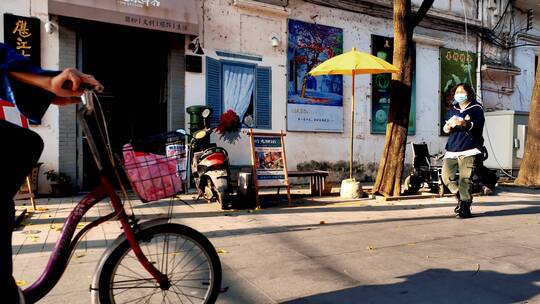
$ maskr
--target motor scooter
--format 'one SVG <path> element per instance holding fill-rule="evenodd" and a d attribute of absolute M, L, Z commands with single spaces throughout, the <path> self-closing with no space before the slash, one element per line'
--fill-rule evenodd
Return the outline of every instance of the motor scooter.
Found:
<path fill-rule="evenodd" d="M 186 135 L 189 141 L 190 165 L 190 170 L 199 193 L 199 197 L 202 197 L 210 202 L 217 200 L 223 210 L 231 208 L 230 196 L 232 187 L 230 185 L 230 165 L 227 151 L 224 148 L 216 146 L 216 144 L 210 143 L 210 136 L 216 129 L 208 126 L 208 119 L 211 114 L 211 109 L 205 109 L 202 113 L 204 124 L 204 128 L 189 135 L 185 130 L 177 130 Z"/>

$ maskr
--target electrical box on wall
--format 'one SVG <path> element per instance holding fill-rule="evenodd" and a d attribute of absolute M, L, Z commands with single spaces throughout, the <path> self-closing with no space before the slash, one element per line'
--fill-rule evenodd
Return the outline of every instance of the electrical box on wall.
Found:
<path fill-rule="evenodd" d="M 185 64 L 185 69 L 187 72 L 202 73 L 202 58 L 201 56 L 191 55 L 186 55 L 185 58 L 186 59 Z"/>
<path fill-rule="evenodd" d="M 514 170 L 518 170 L 524 154 L 526 135 L 527 137 L 528 112 L 515 111 L 511 110 L 504 110 L 502 111 L 485 112 L 485 123 L 483 135 L 484 137 L 484 144 L 488 150 L 489 158 L 483 163 L 486 167 L 495 169 Z"/>

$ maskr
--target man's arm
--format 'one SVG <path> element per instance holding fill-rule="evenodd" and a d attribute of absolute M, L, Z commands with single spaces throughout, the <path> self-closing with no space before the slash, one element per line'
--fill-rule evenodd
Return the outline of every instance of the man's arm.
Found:
<path fill-rule="evenodd" d="M 82 73 L 73 68 L 64 69 L 60 74 L 54 76 L 50 76 L 20 72 L 9 72 L 10 76 L 21 82 L 36 86 L 52 93 L 59 97 L 66 97 L 81 96 L 84 91 L 80 86 L 82 82 L 94 85 L 101 85 L 90 75 Z M 69 80 L 72 84 L 71 88 L 65 88 L 64 85 Z"/>
<path fill-rule="evenodd" d="M 79 99 L 74 97 L 80 97 L 84 91 L 80 86 L 82 82 L 94 85 L 101 85 L 90 75 L 84 74 L 73 68 L 69 68 L 64 70 L 59 74 L 55 76 L 49 76 L 29 73 L 17 72 L 9 72 L 10 76 L 21 82 L 41 88 L 50 92 L 56 95 L 52 102 L 53 104 L 60 105 L 67 105 L 79 102 Z M 69 88 L 65 88 L 64 85 L 69 80 L 73 85 Z"/>

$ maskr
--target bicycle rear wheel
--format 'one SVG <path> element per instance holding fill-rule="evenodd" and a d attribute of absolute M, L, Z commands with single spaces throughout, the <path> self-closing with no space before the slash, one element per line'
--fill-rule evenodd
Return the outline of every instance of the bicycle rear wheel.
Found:
<path fill-rule="evenodd" d="M 145 255 L 154 266 L 161 272 L 167 275 L 171 283 L 171 287 L 166 290 L 162 290 L 154 278 L 144 269 L 135 256 L 127 240 L 125 241 L 113 251 L 105 263 L 99 279 L 99 300 L 101 304 L 141 303 L 214 303 L 217 298 L 221 283 L 221 266 L 218 255 L 208 239 L 198 232 L 188 227 L 177 224 L 164 224 L 145 229 L 137 233 L 139 244 Z"/>

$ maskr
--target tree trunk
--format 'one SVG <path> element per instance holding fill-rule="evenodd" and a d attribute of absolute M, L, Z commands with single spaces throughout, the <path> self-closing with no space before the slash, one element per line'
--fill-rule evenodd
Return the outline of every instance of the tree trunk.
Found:
<path fill-rule="evenodd" d="M 303 98 L 305 97 L 306 90 L 307 80 L 309 76 L 306 74 L 303 78 L 301 90 L 300 97 Z"/>
<path fill-rule="evenodd" d="M 411 0 L 394 0 L 393 15 L 394 39 L 393 64 L 401 71 L 392 75 L 392 87 L 390 107 L 388 118 L 386 133 L 385 145 L 381 159 L 373 192 L 377 194 L 381 194 L 385 196 L 399 196 L 401 193 L 401 181 L 403 172 L 411 101 L 412 69 L 413 43 L 413 32 L 415 27 L 425 15 L 435 0 L 425 0 L 414 17 L 411 10 Z"/>
<path fill-rule="evenodd" d="M 515 184 L 530 186 L 540 186 L 540 163 L 536 158 L 540 149 L 540 60 L 538 63 L 536 76 L 530 108 L 529 114 L 527 135 L 524 156 L 523 160 L 522 160 L 519 172 L 518 177 L 515 181 Z"/>

